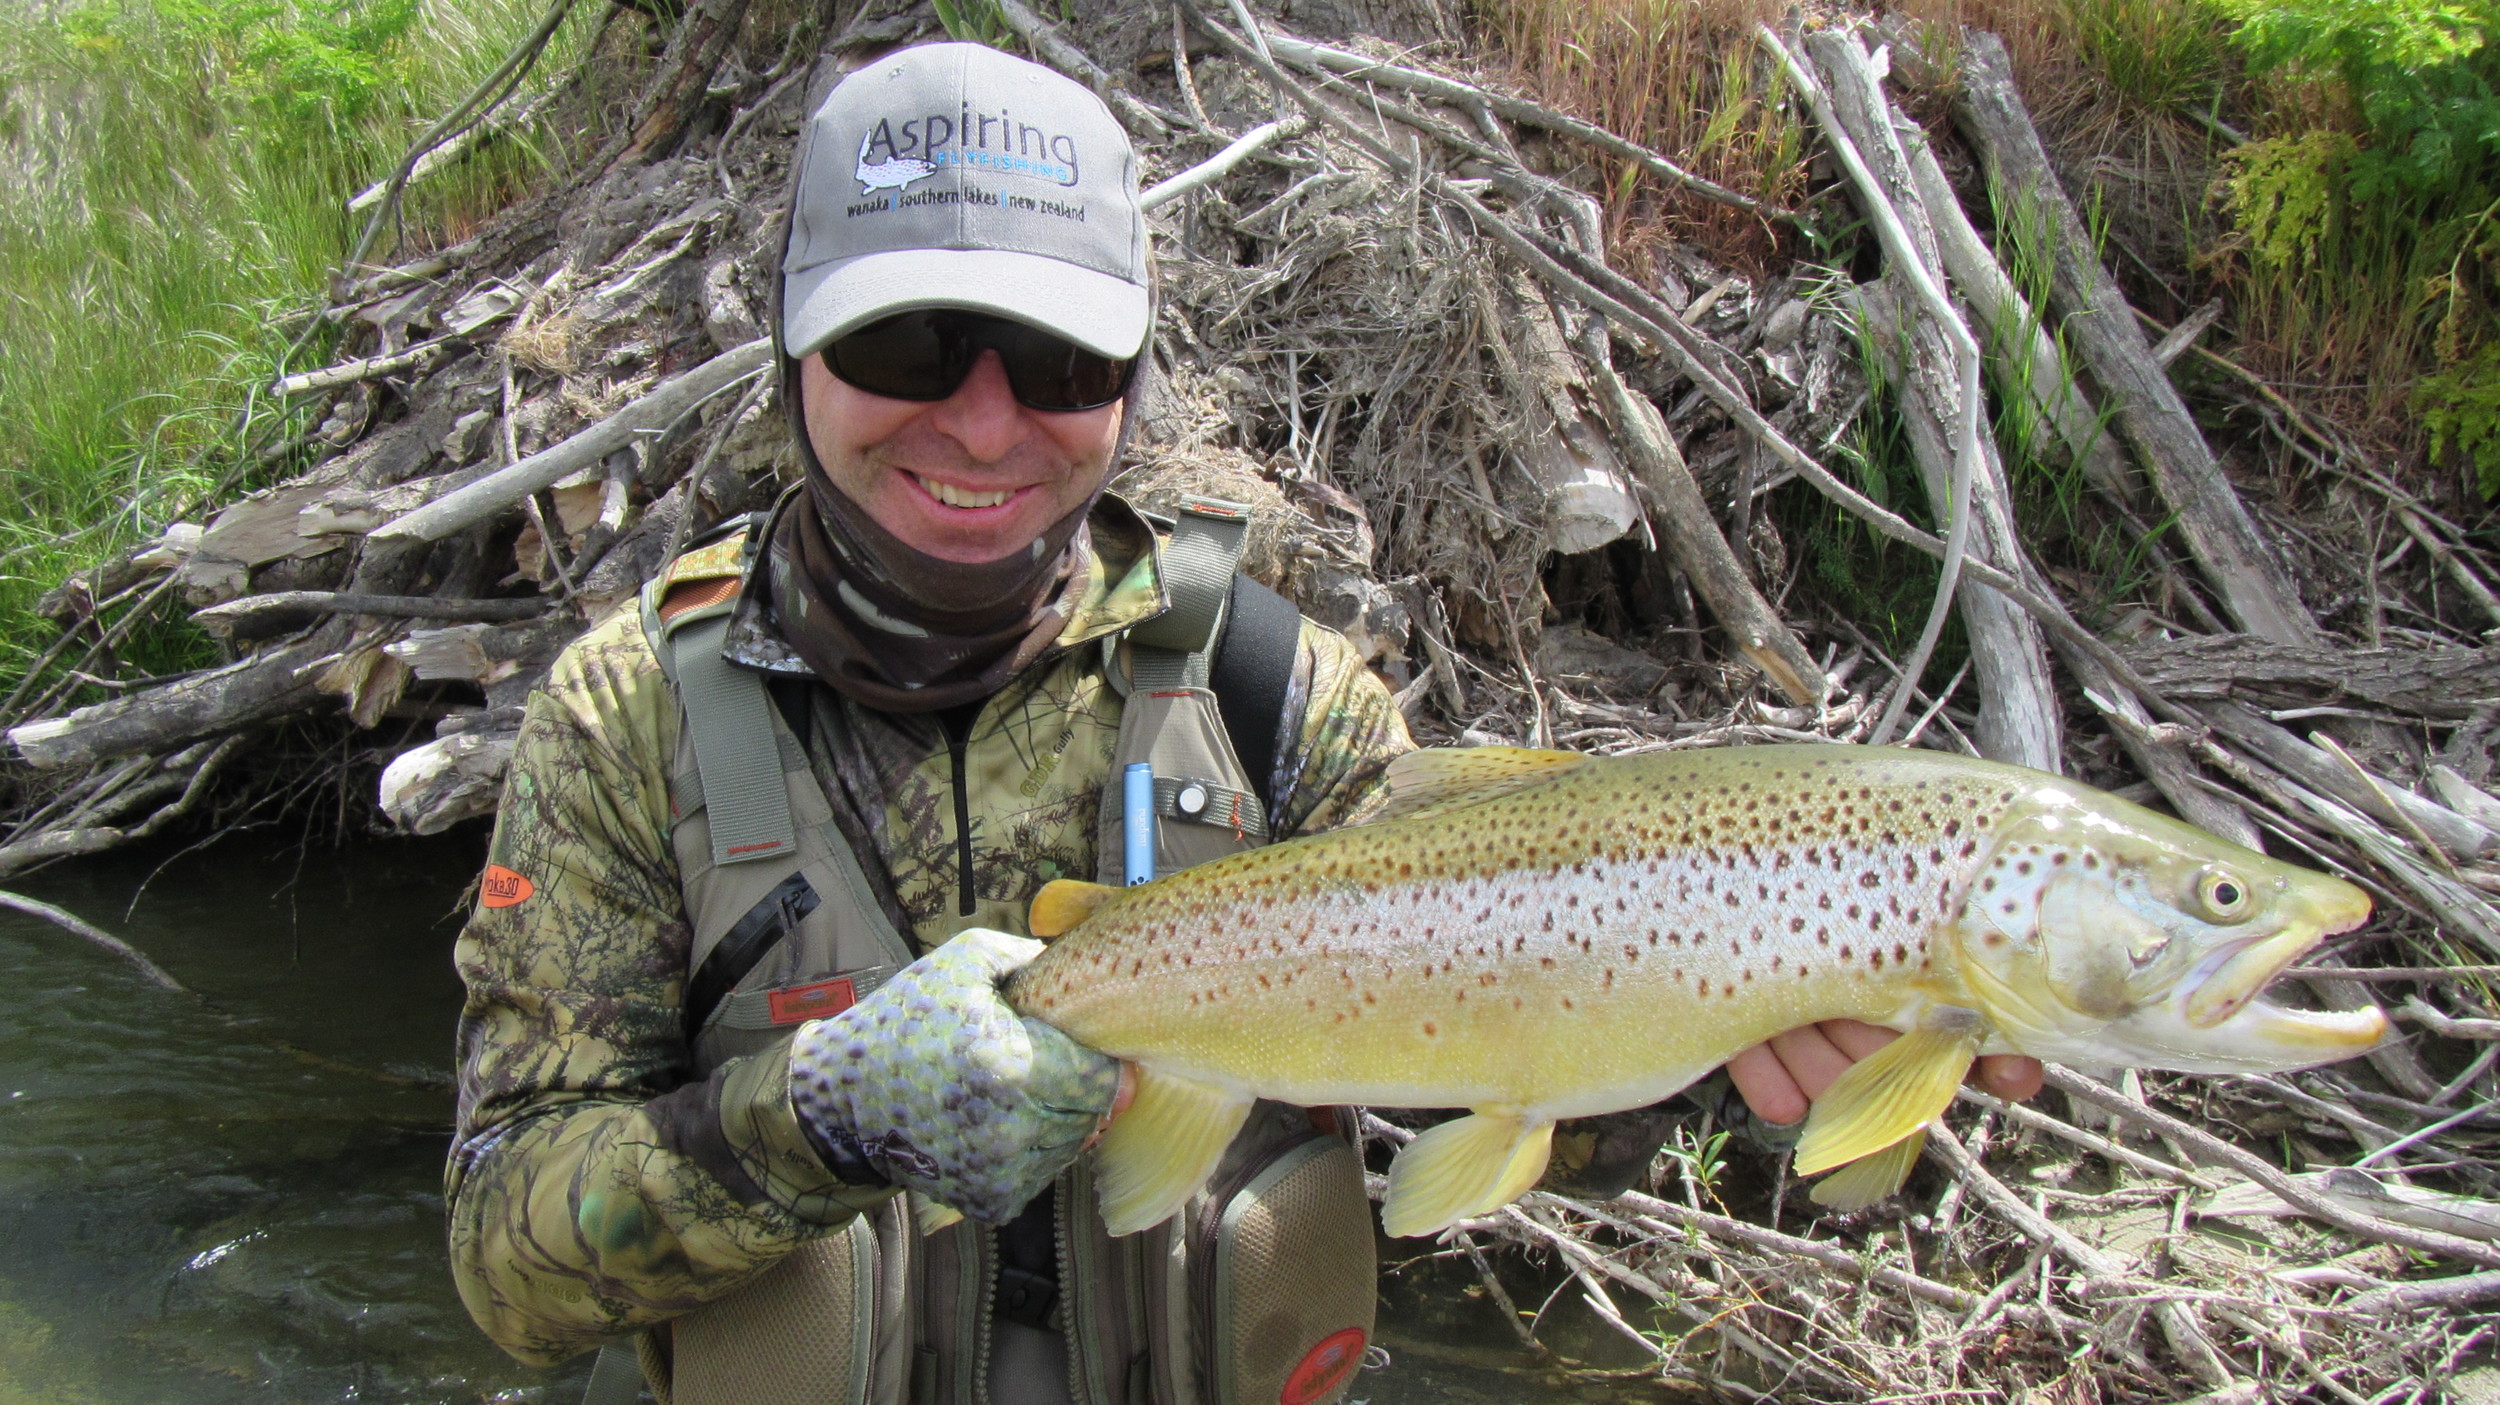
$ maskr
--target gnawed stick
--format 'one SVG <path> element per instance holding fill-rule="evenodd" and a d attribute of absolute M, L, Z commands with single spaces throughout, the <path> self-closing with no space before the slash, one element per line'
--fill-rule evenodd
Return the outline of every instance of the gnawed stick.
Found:
<path fill-rule="evenodd" d="M 554 602 L 541 598 L 501 599 L 461 599 L 306 590 L 277 592 L 238 599 L 195 612 L 191 619 L 219 637 L 266 637 L 326 615 L 347 614 L 394 618 L 417 618 L 459 622 L 495 622 L 528 619 L 544 613 Z"/>
<path fill-rule="evenodd" d="M 0 907 L 42 919 L 91 943 L 122 960 L 152 984 L 170 992 L 191 995 L 195 993 L 133 946 L 57 906 L 10 891 L 0 890 Z"/>
<path fill-rule="evenodd" d="M 712 358 L 693 370 L 668 381 L 564 441 L 511 464 L 385 524 L 370 535 L 375 539 L 437 541 L 482 521 L 642 437 L 661 431 L 705 400 L 769 366 L 772 355 L 771 338 L 759 337 Z"/>

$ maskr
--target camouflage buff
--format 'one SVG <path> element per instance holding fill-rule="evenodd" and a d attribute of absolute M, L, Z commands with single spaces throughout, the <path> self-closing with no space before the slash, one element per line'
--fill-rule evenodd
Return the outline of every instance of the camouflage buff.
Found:
<path fill-rule="evenodd" d="M 788 1101 L 787 1043 L 696 1078 L 680 1010 L 690 938 L 671 842 L 668 784 L 681 714 L 631 610 L 594 628 L 569 648 L 528 706 L 491 848 L 489 879 L 455 953 L 469 992 L 459 1033 L 459 1124 L 447 1170 L 452 1265 L 464 1303 L 493 1340 L 524 1361 L 546 1364 L 721 1296 L 804 1240 L 825 1233 L 892 1192 L 843 1185 L 814 1154 Z M 1101 639 L 1156 613 L 1164 599 L 1148 531 L 1127 506 L 1109 498 L 1096 511 L 1088 590 L 1055 649 L 982 706 L 961 747 L 970 823 L 958 834 L 953 780 L 958 764 L 939 720 L 870 713 L 816 688 L 817 707 L 842 709 L 841 743 L 813 767 L 889 885 L 881 898 L 923 949 L 975 925 L 1025 935 L 1024 904 L 1050 878 L 1094 875 L 1096 817 L 1122 707 L 1102 671 Z M 1339 824 L 1367 802 L 1389 760 L 1412 745 L 1387 693 L 1336 633 L 1305 622 L 1281 728 L 1274 791 L 1278 837 Z M 731 655 L 772 672 L 792 672 L 761 612 L 741 608 Z M 722 575 L 717 547 L 680 560 L 671 582 Z"/>

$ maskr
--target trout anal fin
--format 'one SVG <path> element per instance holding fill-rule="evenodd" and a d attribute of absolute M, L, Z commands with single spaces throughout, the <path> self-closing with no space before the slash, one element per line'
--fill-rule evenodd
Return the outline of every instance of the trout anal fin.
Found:
<path fill-rule="evenodd" d="M 1147 1229 L 1176 1213 L 1207 1179 L 1250 1112 L 1253 1098 L 1138 1064 L 1133 1101 L 1106 1128 L 1095 1148 L 1099 1201 L 1108 1234 L 1121 1236 Z"/>
<path fill-rule="evenodd" d="M 1811 1176 L 1882 1151 L 1909 1137 L 1946 1109 L 1977 1054 L 1983 1030 L 1976 1016 L 1955 1009 L 1929 1021 L 1848 1068 L 1815 1103 L 1796 1151 L 1796 1170 Z"/>
<path fill-rule="evenodd" d="M 1551 1150 L 1553 1123 L 1547 1119 L 1531 1119 L 1517 1109 L 1484 1109 L 1424 1131 L 1402 1150 L 1391 1165 L 1381 1213 L 1384 1232 L 1398 1237 L 1436 1234 L 1461 1219 L 1496 1209 L 1529 1190 L 1544 1172 Z"/>

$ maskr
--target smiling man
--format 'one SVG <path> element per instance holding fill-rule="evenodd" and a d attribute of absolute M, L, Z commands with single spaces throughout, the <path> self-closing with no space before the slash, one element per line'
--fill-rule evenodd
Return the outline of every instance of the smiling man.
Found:
<path fill-rule="evenodd" d="M 1202 1200 L 1173 1222 L 1117 1241 L 1104 1234 L 1079 1150 L 1114 1108 L 1119 1065 L 1007 1010 L 995 986 L 1038 948 L 1022 937 L 1029 898 L 1051 878 L 1122 879 L 1129 827 L 1149 810 L 1160 869 L 1355 818 L 1409 738 L 1388 693 L 1343 640 L 1235 573 L 1241 510 L 1195 503 L 1178 523 L 1152 522 L 1105 491 L 1150 371 L 1151 281 L 1134 152 L 1102 103 L 1059 75 L 976 45 L 939 44 L 892 53 L 846 78 L 809 117 L 796 161 L 773 327 L 801 477 L 770 514 L 695 545 L 628 611 L 578 640 L 529 702 L 475 915 L 464 933 L 459 1126 L 447 1174 L 454 1267 L 465 1303 L 498 1344 L 541 1363 L 634 1333 L 640 1371 L 679 1405 L 827 1402 L 1327 1402 L 1342 1393 L 1365 1354 L 1374 1297 L 1371 1216 L 1343 1118 L 1277 1106 L 1255 1115 Z M 1731 1070 L 1756 1108 L 1783 1122 L 1887 1033 L 1831 1025 L 1784 1035 Z M 593 1397 L 630 1401 L 639 1375 L 604 1356 Z M 972 1217 L 923 1237 L 906 1203 Z M 1132 764 L 1153 773 L 1133 808 L 1119 799 Z"/>

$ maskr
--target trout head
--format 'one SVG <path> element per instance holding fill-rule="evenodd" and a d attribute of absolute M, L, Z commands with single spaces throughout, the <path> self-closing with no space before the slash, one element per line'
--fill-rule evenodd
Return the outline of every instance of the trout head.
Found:
<path fill-rule="evenodd" d="M 1992 1024 L 2025 1054 L 2082 1065 L 2147 1067 L 2201 1073 L 2282 1071 L 2332 1062 L 2364 1052 L 2384 1036 L 2388 1021 L 2376 1007 L 2335 1012 L 2289 1009 L 2259 999 L 2259 992 L 2325 936 L 2357 927 L 2371 911 L 2366 894 L 2340 879 L 2290 866 L 2124 801 L 2044 779 L 1998 830 L 1993 848 L 1981 855 L 1954 932 L 1961 977 Z"/>

